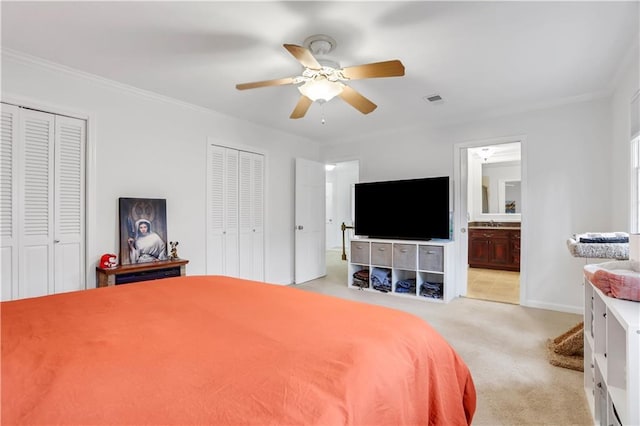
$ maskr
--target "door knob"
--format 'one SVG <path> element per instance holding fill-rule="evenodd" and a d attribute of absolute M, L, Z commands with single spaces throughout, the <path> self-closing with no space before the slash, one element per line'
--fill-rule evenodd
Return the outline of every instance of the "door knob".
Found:
<path fill-rule="evenodd" d="M 298 225 L 297 228 L 299 230 L 303 230 L 303 226 L 302 225 Z"/>

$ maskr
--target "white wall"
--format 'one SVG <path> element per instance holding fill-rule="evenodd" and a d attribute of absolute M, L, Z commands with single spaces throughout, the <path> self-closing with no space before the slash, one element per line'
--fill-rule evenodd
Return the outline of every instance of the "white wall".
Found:
<path fill-rule="evenodd" d="M 294 163 L 296 157 L 318 160 L 318 147 L 316 143 L 188 105 L 42 62 L 3 53 L 2 62 L 2 100 L 21 100 L 31 105 L 50 106 L 58 110 L 73 111 L 90 117 L 89 142 L 93 148 L 91 171 L 95 194 L 90 194 L 89 217 L 89 239 L 88 256 L 89 286 L 95 285 L 94 270 L 101 253 L 118 251 L 118 197 L 163 198 L 167 199 L 168 237 L 179 242 L 179 256 L 190 260 L 186 270 L 189 275 L 205 274 L 205 222 L 206 145 L 208 137 L 245 146 L 254 146 L 266 153 L 266 218 L 265 277 L 267 281 L 285 284 L 293 283 L 293 267 Z"/>
<path fill-rule="evenodd" d="M 636 44 L 632 47 L 627 58 L 619 72 L 616 89 L 612 98 L 612 115 L 613 121 L 611 151 L 611 171 L 612 179 L 610 188 L 614 202 L 611 206 L 611 220 L 610 229 L 629 232 L 630 228 L 630 139 L 630 103 L 633 96 L 640 88 L 640 41 L 636 40 Z"/>
<path fill-rule="evenodd" d="M 313 142 L 206 111 L 55 68 L 2 54 L 2 94 L 90 115 L 90 136 L 94 149 L 93 179 L 96 191 L 89 219 L 94 224 L 88 258 L 95 262 L 101 253 L 115 251 L 118 246 L 117 199 L 126 196 L 167 198 L 170 239 L 180 240 L 180 256 L 190 259 L 188 274 L 205 274 L 204 202 L 206 141 L 208 136 L 235 144 L 256 146 L 267 153 L 266 280 L 286 284 L 293 281 L 293 206 L 294 158 L 300 157 L 328 162 L 359 158 L 361 181 L 414 178 L 446 175 L 453 176 L 453 146 L 457 143 L 525 134 L 526 201 L 522 242 L 527 285 L 523 305 L 580 312 L 582 304 L 581 270 L 584 260 L 570 257 L 565 242 L 572 233 L 627 228 L 628 222 L 628 101 L 638 86 L 637 53 L 622 74 L 614 96 L 514 115 L 440 127 L 417 127 L 365 136 L 351 143 L 317 146 Z"/>
<path fill-rule="evenodd" d="M 326 161 L 351 155 L 360 157 L 361 181 L 423 177 L 443 175 L 453 176 L 453 144 L 525 134 L 523 168 L 526 172 L 526 204 L 523 208 L 522 264 L 526 274 L 526 292 L 523 305 L 573 312 L 582 312 L 582 277 L 578 259 L 571 257 L 565 243 L 572 233 L 610 229 L 611 219 L 611 128 L 611 112 L 609 99 L 603 98 L 584 102 L 478 121 L 440 127 L 406 129 L 395 134 L 369 135 L 347 145 L 336 144 L 323 147 L 322 155 Z"/>

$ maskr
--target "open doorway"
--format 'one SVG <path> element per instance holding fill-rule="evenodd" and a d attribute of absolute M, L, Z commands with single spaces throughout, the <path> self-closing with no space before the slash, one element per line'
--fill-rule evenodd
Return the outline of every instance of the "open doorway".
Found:
<path fill-rule="evenodd" d="M 327 164 L 326 171 L 326 246 L 327 250 L 342 251 L 342 231 L 341 226 L 343 222 L 348 226 L 353 226 L 353 190 L 354 186 L 359 180 L 359 160 L 352 160 Z M 345 239 L 346 249 L 348 249 L 348 242 L 352 233 L 351 229 L 345 230 Z"/>
<path fill-rule="evenodd" d="M 521 249 L 524 190 L 525 186 L 523 168 L 522 137 L 462 144 L 456 147 L 459 166 L 456 172 L 456 179 L 459 183 L 458 191 L 460 211 L 456 215 L 458 247 L 458 270 L 461 281 L 458 294 L 471 298 L 515 304 L 519 304 L 524 293 L 524 283 L 521 272 Z"/>

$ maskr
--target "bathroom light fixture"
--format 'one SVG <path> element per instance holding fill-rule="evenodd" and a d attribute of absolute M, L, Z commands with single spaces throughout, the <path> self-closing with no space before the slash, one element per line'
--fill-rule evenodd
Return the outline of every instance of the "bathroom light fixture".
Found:
<path fill-rule="evenodd" d="M 486 163 L 491 156 L 492 156 L 495 150 L 493 147 L 482 147 L 479 151 L 479 155 L 485 163 Z"/>
<path fill-rule="evenodd" d="M 335 169 L 336 165 L 334 164 L 325 164 L 325 170 L 327 171 L 331 171 Z"/>

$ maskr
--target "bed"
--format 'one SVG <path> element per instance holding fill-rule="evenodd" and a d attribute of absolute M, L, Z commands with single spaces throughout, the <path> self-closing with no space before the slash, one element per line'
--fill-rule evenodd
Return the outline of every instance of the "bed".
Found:
<path fill-rule="evenodd" d="M 408 313 L 288 287 L 221 276 L 187 276 L 11 301 L 1 303 L 2 351 L 2 424 L 87 424 L 328 425 L 380 425 L 427 424 L 466 425 L 472 422 L 476 404 L 476 392 L 470 371 L 455 350 L 425 321 Z"/>

